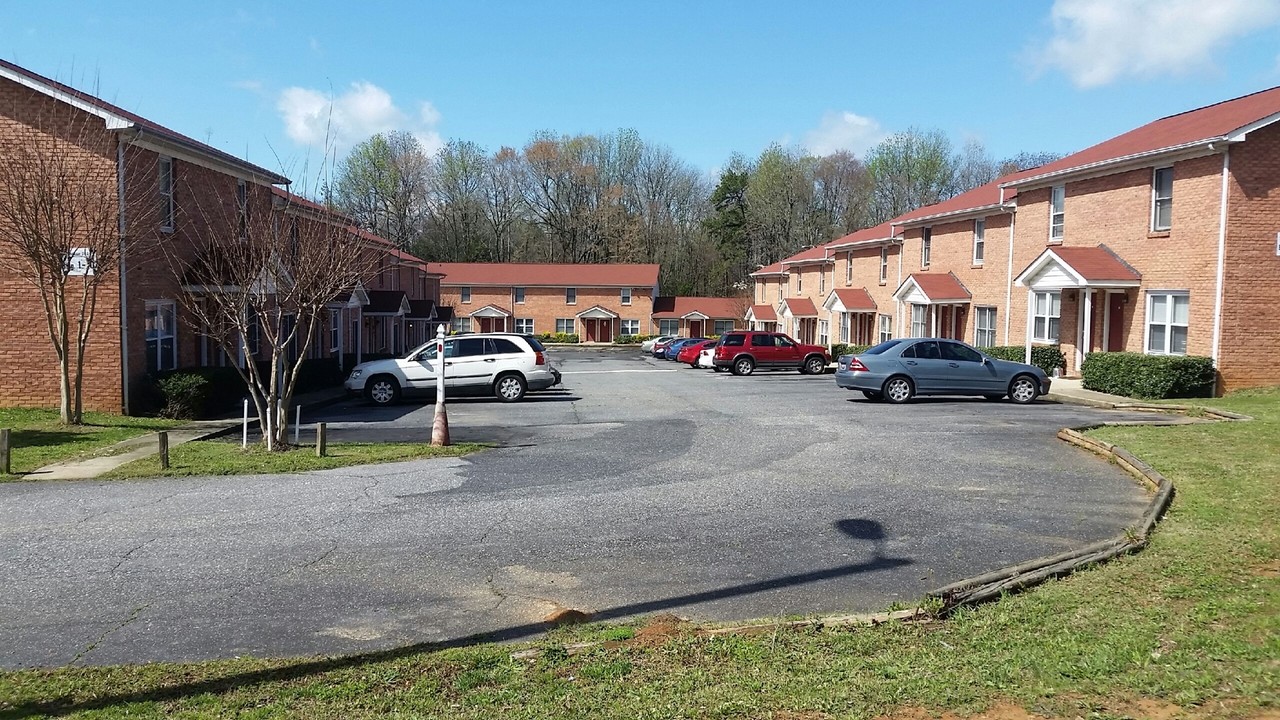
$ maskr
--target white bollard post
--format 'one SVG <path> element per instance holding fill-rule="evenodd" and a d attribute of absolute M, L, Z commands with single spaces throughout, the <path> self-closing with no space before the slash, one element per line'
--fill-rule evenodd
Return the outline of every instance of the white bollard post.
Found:
<path fill-rule="evenodd" d="M 445 335 L 444 326 L 442 325 L 438 328 L 437 341 L 436 364 L 436 403 L 433 424 L 431 442 L 432 446 L 450 446 L 450 441 L 447 414 L 445 403 Z"/>
<path fill-rule="evenodd" d="M 243 399 L 242 443 L 242 449 L 247 449 L 248 437 L 249 402 L 248 398 Z"/>
<path fill-rule="evenodd" d="M 300 404 L 295 407 L 295 417 L 294 436 L 295 446 L 299 444 L 300 440 L 300 426 L 301 406 Z"/>

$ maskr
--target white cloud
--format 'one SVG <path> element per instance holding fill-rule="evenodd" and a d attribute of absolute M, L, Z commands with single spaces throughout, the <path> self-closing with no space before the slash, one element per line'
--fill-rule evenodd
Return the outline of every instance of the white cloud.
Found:
<path fill-rule="evenodd" d="M 847 111 L 837 112 L 829 111 L 823 115 L 818 127 L 805 134 L 803 142 L 804 147 L 816 155 L 827 155 L 840 150 L 847 150 L 860 157 L 887 135 L 876 120 Z"/>
<path fill-rule="evenodd" d="M 1086 88 L 1104 85 L 1126 76 L 1145 78 L 1184 73 L 1212 66 L 1212 54 L 1233 39 L 1267 27 L 1280 20 L 1280 0 L 1055 0 L 1051 13 L 1053 35 L 1043 47 L 1033 51 L 1042 66 L 1060 69 L 1079 87 Z"/>
<path fill-rule="evenodd" d="M 393 131 L 408 131 L 415 135 L 429 154 L 443 146 L 444 141 L 436 128 L 441 118 L 440 113 L 428 102 L 421 102 L 418 113 L 412 115 L 399 108 L 386 90 L 367 82 L 355 82 L 341 95 L 331 96 L 313 89 L 291 86 L 280 93 L 277 106 L 284 122 L 287 135 L 296 143 L 337 151 L 339 158 L 349 148 L 375 134 Z"/>

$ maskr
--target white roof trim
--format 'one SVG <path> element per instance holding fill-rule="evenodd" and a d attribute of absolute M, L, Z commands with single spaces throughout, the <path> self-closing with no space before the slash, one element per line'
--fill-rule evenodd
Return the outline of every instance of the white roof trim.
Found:
<path fill-rule="evenodd" d="M 511 313 L 493 304 L 488 304 L 476 310 L 469 314 L 470 317 L 491 318 L 495 318 L 499 317 L 504 318 L 510 317 Z"/>
<path fill-rule="evenodd" d="M 135 123 L 129 119 L 109 111 L 72 94 L 53 87 L 28 76 L 5 67 L 0 67 L 0 76 L 90 114 L 103 119 L 108 130 L 122 130 L 134 127 Z"/>
<path fill-rule="evenodd" d="M 1001 184 L 1001 188 L 1017 188 L 1048 184 L 1060 178 L 1088 174 L 1094 171 L 1108 170 L 1114 168 L 1118 171 L 1126 165 L 1140 165 L 1163 156 L 1183 153 L 1192 154 L 1197 150 L 1212 152 L 1209 147 L 1216 143 L 1232 142 L 1227 136 L 1218 136 L 1182 144 L 1104 160 L 1045 173 Z"/>
<path fill-rule="evenodd" d="M 894 293 L 893 296 L 896 300 L 905 300 L 913 288 L 926 300 L 925 304 L 936 305 L 971 304 L 973 297 L 939 298 L 933 298 L 929 296 L 912 276 L 908 276 Z"/>
<path fill-rule="evenodd" d="M 892 223 L 894 227 L 914 227 L 919 225 L 932 223 L 942 220 L 960 221 L 973 215 L 974 219 L 980 217 L 985 217 L 993 213 L 1007 212 L 1010 210 L 1001 203 L 997 203 L 961 209 L 919 217 L 904 221 Z"/>
<path fill-rule="evenodd" d="M 1030 287 L 1034 289 L 1066 289 L 1071 288 L 1116 289 L 1141 287 L 1141 279 L 1127 280 L 1119 280 L 1089 281 L 1081 275 L 1066 261 L 1056 254 L 1052 248 L 1048 248 L 1014 279 L 1014 285 L 1018 287 Z M 1055 265 L 1073 281 L 1073 285 L 1041 285 L 1037 284 L 1027 285 L 1028 280 L 1038 275 L 1050 265 Z"/>
<path fill-rule="evenodd" d="M 711 319 L 709 316 L 696 310 L 681 316 L 681 319 L 694 320 L 707 320 Z"/>
<path fill-rule="evenodd" d="M 1233 131 L 1225 136 L 1228 142 L 1241 142 L 1245 140 L 1248 133 L 1262 128 L 1272 124 L 1280 120 L 1280 113 L 1276 113 L 1257 120 Z"/>
<path fill-rule="evenodd" d="M 891 236 L 887 237 L 855 241 L 844 243 L 834 243 L 827 246 L 829 251 L 841 250 L 858 248 L 866 246 L 874 246 L 892 244 L 899 242 L 903 239 L 899 236 Z"/>
<path fill-rule="evenodd" d="M 620 317 L 618 314 L 600 306 L 594 306 L 576 314 L 576 318 L 599 319 L 616 319 Z"/>

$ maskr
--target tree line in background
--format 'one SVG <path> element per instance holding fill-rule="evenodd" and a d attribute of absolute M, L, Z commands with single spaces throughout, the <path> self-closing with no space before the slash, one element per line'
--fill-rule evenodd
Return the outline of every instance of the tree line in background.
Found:
<path fill-rule="evenodd" d="M 845 151 L 819 156 L 773 144 L 755 158 L 733 155 L 713 182 L 665 146 L 643 141 L 633 129 L 610 134 L 566 136 L 537 132 L 522 149 L 504 147 L 492 153 L 472 142 L 455 139 L 432 155 L 409 132 L 378 134 L 357 145 L 337 167 L 333 181 L 324 191 L 328 203 L 354 218 L 357 224 L 428 260 L 447 262 L 660 263 L 663 294 L 726 296 L 741 293 L 751 271 L 802 250 L 982 185 L 1006 173 L 1040 165 L 1060 157 L 1049 153 L 1023 153 L 1001 161 L 993 160 L 982 144 L 973 140 L 957 150 L 943 132 L 913 128 L 888 137 L 860 159 Z"/>

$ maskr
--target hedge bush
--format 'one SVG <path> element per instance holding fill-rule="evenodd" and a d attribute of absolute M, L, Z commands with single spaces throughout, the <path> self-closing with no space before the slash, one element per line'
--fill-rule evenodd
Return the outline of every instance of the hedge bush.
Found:
<path fill-rule="evenodd" d="M 649 335 L 620 335 L 615 337 L 613 343 L 622 345 L 639 344 L 657 336 Z"/>
<path fill-rule="evenodd" d="M 1052 376 L 1055 370 L 1065 368 L 1065 356 L 1058 345 L 1033 345 L 1031 351 L 1031 364 L 1041 368 L 1047 375 Z M 1025 346 L 996 346 L 979 349 L 991 357 L 1020 363 L 1025 361 Z"/>
<path fill-rule="evenodd" d="M 831 356 L 833 360 L 843 355 L 854 354 L 861 354 L 871 347 L 870 345 L 836 343 L 831 346 Z"/>
<path fill-rule="evenodd" d="M 1088 354 L 1081 369 L 1084 388 L 1106 393 L 1146 399 L 1201 397 L 1211 397 L 1216 387 L 1216 373 L 1212 358 L 1200 356 L 1154 356 L 1130 352 L 1096 352 Z"/>
<path fill-rule="evenodd" d="M 542 342 L 553 343 L 558 343 L 573 344 L 580 343 L 580 336 L 575 333 L 551 333 L 543 333 L 538 337 Z"/>
<path fill-rule="evenodd" d="M 209 398 L 211 383 L 199 374 L 187 372 L 176 372 L 157 380 L 156 384 L 159 390 L 161 406 L 158 413 L 162 417 L 176 419 L 191 419 L 202 416 Z"/>

